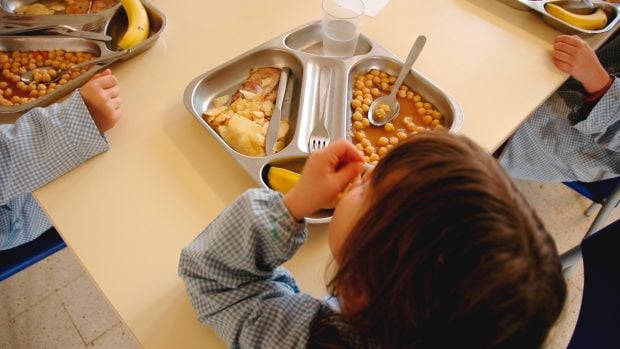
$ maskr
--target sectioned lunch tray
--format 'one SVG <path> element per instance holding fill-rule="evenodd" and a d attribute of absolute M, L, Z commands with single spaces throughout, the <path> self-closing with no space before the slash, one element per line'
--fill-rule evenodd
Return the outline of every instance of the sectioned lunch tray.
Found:
<path fill-rule="evenodd" d="M 22 5 L 33 3 L 33 0 L 0 0 L 0 51 L 44 51 L 58 49 L 73 51 L 90 52 L 96 57 L 110 56 L 110 60 L 93 66 L 84 74 L 49 93 L 31 102 L 19 105 L 7 106 L 0 106 L 0 120 L 13 118 L 34 107 L 39 107 L 48 105 L 74 90 L 86 82 L 96 73 L 117 60 L 126 60 L 152 47 L 156 42 L 167 25 L 165 15 L 145 0 L 141 0 L 149 16 L 150 32 L 149 37 L 144 41 L 128 50 L 123 51 L 118 48 L 118 42 L 127 28 L 127 16 L 120 2 L 107 10 L 92 14 L 19 15 L 14 13 L 14 9 Z M 22 27 L 60 24 L 69 25 L 78 29 L 96 33 L 102 33 L 110 36 L 112 40 L 102 41 L 64 35 L 46 35 L 44 31 L 38 32 L 42 35 L 2 35 L 1 30 Z"/>
<path fill-rule="evenodd" d="M 606 32 L 612 29 L 620 20 L 620 4 L 614 4 L 604 1 L 592 0 L 593 5 L 602 9 L 606 14 L 608 18 L 607 25 L 603 28 L 596 30 L 588 30 L 580 28 L 551 15 L 546 11 L 545 6 L 548 3 L 553 3 L 572 11 L 576 13 L 586 13 L 592 10 L 580 0 L 499 0 L 502 2 L 514 8 L 522 10 L 533 10 L 541 14 L 543 21 L 552 27 L 562 32 L 569 34 L 582 34 L 591 35 Z"/>
<path fill-rule="evenodd" d="M 394 54 L 362 34 L 359 39 L 355 55 L 351 57 L 327 57 L 323 55 L 321 32 L 321 21 L 307 24 L 275 38 L 193 79 L 186 88 L 184 95 L 184 103 L 187 109 L 198 121 L 219 143 L 250 175 L 259 184 L 266 187 L 266 173 L 269 165 L 280 166 L 299 171 L 309 153 L 308 146 L 309 135 L 315 124 L 319 119 L 317 101 L 320 95 L 318 80 L 322 69 L 330 68 L 332 76 L 332 80 L 325 121 L 332 140 L 345 138 L 350 140 L 351 116 L 350 104 L 354 79 L 357 74 L 375 69 L 397 76 L 403 63 Z M 231 95 L 248 76 L 250 69 L 267 66 L 282 68 L 287 67 L 291 70 L 289 79 L 294 79 L 293 90 L 290 106 L 282 115 L 282 119 L 288 121 L 290 126 L 284 149 L 270 156 L 254 157 L 243 155 L 233 150 L 201 116 L 209 108 L 214 98 L 224 95 Z M 459 130 L 463 121 L 463 114 L 460 105 L 443 90 L 413 68 L 403 83 L 417 91 L 443 114 L 444 125 L 451 133 Z M 332 210 L 322 210 L 312 217 L 308 217 L 309 222 L 319 223 L 330 221 Z"/>

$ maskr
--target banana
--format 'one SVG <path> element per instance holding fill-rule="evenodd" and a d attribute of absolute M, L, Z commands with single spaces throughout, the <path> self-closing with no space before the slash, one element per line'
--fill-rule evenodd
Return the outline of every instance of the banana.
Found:
<path fill-rule="evenodd" d="M 267 176 L 269 186 L 273 189 L 280 192 L 284 194 L 288 193 L 297 182 L 301 176 L 300 174 L 283 168 L 273 166 L 269 168 Z"/>
<path fill-rule="evenodd" d="M 545 10 L 551 15 L 557 18 L 575 26 L 587 30 L 595 30 L 603 28 L 607 25 L 607 15 L 601 8 L 597 8 L 593 13 L 585 15 L 576 14 L 552 3 L 545 4 Z"/>
<path fill-rule="evenodd" d="M 149 24 L 149 19 L 146 10 L 140 0 L 121 0 L 121 3 L 127 15 L 128 21 L 127 29 L 118 44 L 119 48 L 126 50 L 140 43 L 148 38 L 150 29 Z"/>

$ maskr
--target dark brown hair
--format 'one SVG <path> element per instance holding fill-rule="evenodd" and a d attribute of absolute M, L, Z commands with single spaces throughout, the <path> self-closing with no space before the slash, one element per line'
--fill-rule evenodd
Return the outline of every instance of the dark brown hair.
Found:
<path fill-rule="evenodd" d="M 338 270 L 328 285 L 330 291 L 342 301 L 342 319 L 358 333 L 386 348 L 536 348 L 542 345 L 551 327 L 561 312 L 566 296 L 566 288 L 554 242 L 538 218 L 494 159 L 466 137 L 440 133 L 415 135 L 402 142 L 385 156 L 374 169 L 369 186 L 369 208 L 356 224 L 346 240 L 339 256 Z M 309 347 L 322 347 L 326 341 L 320 338 L 326 322 L 318 318 L 312 326 Z M 347 299 L 363 299 L 347 304 Z"/>

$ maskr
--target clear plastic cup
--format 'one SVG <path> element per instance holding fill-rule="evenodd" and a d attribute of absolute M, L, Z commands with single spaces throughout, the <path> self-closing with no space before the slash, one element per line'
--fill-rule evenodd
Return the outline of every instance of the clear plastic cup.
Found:
<path fill-rule="evenodd" d="M 322 0 L 323 19 L 322 23 L 323 43 L 324 55 L 329 56 L 351 56 L 355 53 L 365 9 L 364 4 L 362 0 Z"/>

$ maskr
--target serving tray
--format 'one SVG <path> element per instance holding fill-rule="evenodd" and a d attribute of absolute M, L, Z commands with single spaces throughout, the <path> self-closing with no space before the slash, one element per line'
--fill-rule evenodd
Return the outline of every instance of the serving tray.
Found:
<path fill-rule="evenodd" d="M 19 105 L 5 106 L 0 106 L 0 122 L 5 122 L 15 118 L 32 108 L 46 106 L 50 104 L 84 84 L 95 74 L 114 62 L 121 60 L 127 60 L 138 54 L 147 50 L 155 44 L 166 27 L 166 16 L 147 1 L 141 0 L 149 17 L 150 30 L 149 37 L 144 41 L 128 50 L 124 51 L 118 48 L 118 43 L 127 27 L 127 16 L 120 2 L 112 7 L 99 13 L 85 14 L 20 15 L 13 12 L 16 8 L 34 1 L 22 1 L 0 0 L 0 7 L 0 51 L 40 51 L 57 50 L 90 52 L 96 57 L 110 57 L 107 61 L 93 66 L 85 73 L 47 94 L 33 101 Z M 1 30 L 42 25 L 60 25 L 69 25 L 80 30 L 105 34 L 112 38 L 108 41 L 97 40 L 63 35 L 50 35 L 45 31 L 38 32 L 38 35 L 2 35 Z"/>
<path fill-rule="evenodd" d="M 544 22 L 550 26 L 562 32 L 569 34 L 577 34 L 590 35 L 607 32 L 613 28 L 620 20 L 620 4 L 614 4 L 598 0 L 592 0 L 593 5 L 602 9 L 608 17 L 607 25 L 603 28 L 596 30 L 589 30 L 577 27 L 558 18 L 549 14 L 545 9 L 545 5 L 549 3 L 553 3 L 570 10 L 572 10 L 578 13 L 589 10 L 589 7 L 580 0 L 499 0 L 502 2 L 514 8 L 521 10 L 532 10 L 537 12 L 541 15 Z"/>
<path fill-rule="evenodd" d="M 352 93 L 356 75 L 378 69 L 396 77 L 402 66 L 402 61 L 395 55 L 364 35 L 360 36 L 354 57 L 328 57 L 323 55 L 320 21 L 315 21 L 294 29 L 270 40 L 223 64 L 194 78 L 187 86 L 184 93 L 184 105 L 190 113 L 247 172 L 261 186 L 268 187 L 266 177 L 269 166 L 278 166 L 300 171 L 309 153 L 308 146 L 309 135 L 319 117 L 318 99 L 323 93 L 319 89 L 319 78 L 322 71 L 330 71 L 332 76 L 325 120 L 332 141 L 336 139 L 350 139 Z M 248 76 L 250 69 L 260 67 L 290 68 L 289 79 L 293 79 L 290 107 L 282 115 L 282 119 L 289 121 L 290 129 L 283 149 L 273 155 L 256 157 L 243 155 L 232 149 L 203 118 L 203 112 L 210 108 L 214 99 L 223 95 L 231 95 Z M 445 127 L 451 132 L 457 132 L 462 125 L 463 115 L 461 107 L 451 96 L 413 68 L 403 83 L 413 88 L 438 109 L 443 115 Z M 322 210 L 312 217 L 307 217 L 307 222 L 320 223 L 331 221 L 332 210 Z"/>

